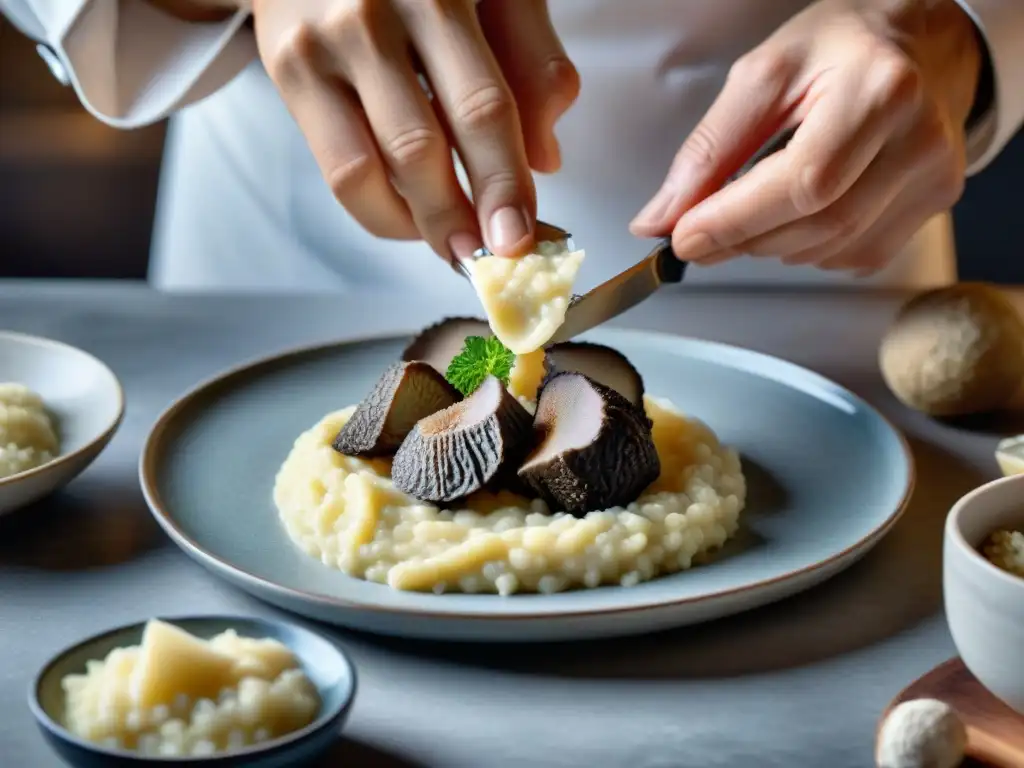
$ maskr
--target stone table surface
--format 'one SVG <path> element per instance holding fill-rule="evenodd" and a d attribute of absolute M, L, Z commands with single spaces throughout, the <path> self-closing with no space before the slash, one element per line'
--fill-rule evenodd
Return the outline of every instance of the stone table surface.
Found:
<path fill-rule="evenodd" d="M 873 727 L 886 704 L 906 683 L 955 653 L 941 610 L 941 549 L 943 517 L 959 495 L 999 474 L 992 453 L 999 436 L 1024 429 L 1011 423 L 939 424 L 900 406 L 884 387 L 876 363 L 878 341 L 906 293 L 859 291 L 713 291 L 689 289 L 654 297 L 614 323 L 718 340 L 774 354 L 818 371 L 866 398 L 901 427 L 911 442 L 919 477 L 914 497 L 901 522 L 863 561 L 820 587 L 778 604 L 714 623 L 639 638 L 542 646 L 472 646 L 401 641 L 319 627 L 347 649 L 359 669 L 360 689 L 348 728 L 322 766 L 401 768 L 612 767 L 635 768 L 858 768 L 872 764 Z M 211 612 L 282 615 L 208 574 L 171 544 L 152 521 L 137 484 L 136 465 L 144 437 L 160 411 L 201 380 L 237 363 L 299 345 L 386 331 L 412 331 L 449 313 L 478 312 L 472 296 L 438 305 L 415 297 L 358 296 L 164 295 L 136 283 L 0 281 L 0 328 L 40 335 L 76 345 L 104 359 L 122 380 L 128 403 L 124 425 L 98 461 L 66 490 L 0 521 L 0 766 L 46 768 L 59 764 L 36 730 L 25 703 L 30 678 L 50 655 L 84 635 L 151 616 Z"/>

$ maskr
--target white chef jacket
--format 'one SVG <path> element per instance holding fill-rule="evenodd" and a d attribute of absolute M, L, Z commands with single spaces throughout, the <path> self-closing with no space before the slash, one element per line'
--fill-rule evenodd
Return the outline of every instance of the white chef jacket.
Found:
<path fill-rule="evenodd" d="M 385 288 L 427 290 L 437 295 L 467 288 L 423 243 L 378 239 L 363 231 L 334 200 L 298 130 L 259 62 L 245 11 L 221 23 L 196 24 L 173 19 L 139 0 L 0 0 L 0 10 L 37 41 L 55 73 L 74 88 L 86 109 L 109 125 L 129 130 L 171 116 L 152 252 L 150 280 L 161 289 L 348 291 Z M 628 234 L 628 223 L 661 182 L 678 147 L 718 93 L 730 64 L 804 6 L 809 0 L 549 0 L 553 21 L 584 82 L 580 99 L 557 126 L 564 166 L 557 174 L 536 176 L 540 217 L 569 229 L 588 255 L 579 280 L 582 288 L 605 279 L 645 254 L 649 246 Z M 995 100 L 969 135 L 969 175 L 989 164 L 1024 121 L 1024 0 L 957 0 L 976 22 L 987 44 L 995 75 Z M 946 212 L 931 219 L 886 270 L 868 281 L 918 287 L 946 284 L 956 278 L 951 219 Z M 840 283 L 854 280 L 846 274 L 783 265 L 773 259 L 743 258 L 712 267 L 690 269 L 686 282 L 773 283 Z"/>

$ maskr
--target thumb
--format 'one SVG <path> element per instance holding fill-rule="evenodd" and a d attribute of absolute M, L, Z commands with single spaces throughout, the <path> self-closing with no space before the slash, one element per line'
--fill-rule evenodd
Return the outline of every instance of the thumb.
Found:
<path fill-rule="evenodd" d="M 550 19 L 546 0 L 484 0 L 477 6 L 481 27 L 517 101 L 529 163 L 533 169 L 542 172 L 555 172 L 561 165 L 560 151 L 554 129 L 556 122 L 574 102 L 579 94 L 580 84 L 578 72 L 568 57 Z"/>
<path fill-rule="evenodd" d="M 674 159 L 662 186 L 631 223 L 630 230 L 635 236 L 652 237 L 666 235 L 687 210 L 723 186 L 765 142 L 772 138 L 786 122 L 791 108 L 787 96 L 791 80 L 789 68 L 766 50 L 759 50 L 737 62 L 732 69 L 723 88 L 706 114 L 686 139 Z"/>

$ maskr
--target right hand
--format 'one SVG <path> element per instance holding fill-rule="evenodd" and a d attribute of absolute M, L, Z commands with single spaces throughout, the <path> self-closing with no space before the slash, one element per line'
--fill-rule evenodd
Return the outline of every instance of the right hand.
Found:
<path fill-rule="evenodd" d="M 342 206 L 371 234 L 392 239 L 425 239 L 436 252 L 449 261 L 468 258 L 482 243 L 499 256 L 519 256 L 532 245 L 537 200 L 531 171 L 554 172 L 561 162 L 553 125 L 579 94 L 579 76 L 567 57 L 548 17 L 546 0 L 483 0 L 478 9 L 472 0 L 254 0 L 253 8 L 259 52 L 269 74 L 306 138 L 327 183 Z M 465 167 L 472 191 L 472 204 L 459 186 L 454 167 L 453 148 Z M 435 96 L 429 100 L 417 79 L 421 70 Z"/>

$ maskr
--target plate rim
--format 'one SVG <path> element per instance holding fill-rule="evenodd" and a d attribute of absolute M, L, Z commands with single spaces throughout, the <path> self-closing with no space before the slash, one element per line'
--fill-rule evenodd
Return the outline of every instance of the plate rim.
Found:
<path fill-rule="evenodd" d="M 61 453 L 49 461 L 37 467 L 0 479 L 0 491 L 67 465 L 102 447 L 111 440 L 122 424 L 126 413 L 126 397 L 122 383 L 111 367 L 94 354 L 68 343 L 54 339 L 14 331 L 0 330 L 0 342 L 6 339 L 42 347 L 49 347 L 80 354 L 94 362 L 112 381 L 117 399 L 117 408 L 114 418 L 105 426 L 103 430 L 76 450 L 66 453 Z"/>
<path fill-rule="evenodd" d="M 209 376 L 178 397 L 160 413 L 147 435 L 138 462 L 139 481 L 148 509 L 165 533 L 189 556 L 217 572 L 220 577 L 238 581 L 287 599 L 311 602 L 333 609 L 362 611 L 377 615 L 406 616 L 478 622 L 531 621 L 571 618 L 605 617 L 719 601 L 751 592 L 758 592 L 815 574 L 869 549 L 888 534 L 906 511 L 917 483 L 916 466 L 908 440 L 901 430 L 877 408 L 846 387 L 808 368 L 773 355 L 733 344 L 678 334 L 640 329 L 610 327 L 605 331 L 652 337 L 663 343 L 684 341 L 778 365 L 807 377 L 819 384 L 840 391 L 853 402 L 879 419 L 895 437 L 907 467 L 906 481 L 898 503 L 885 519 L 856 541 L 826 558 L 776 576 L 696 596 L 656 599 L 637 604 L 510 614 L 388 606 L 335 595 L 321 595 L 283 585 L 244 569 L 209 551 L 182 530 L 168 511 L 156 487 L 156 473 L 162 441 L 176 416 L 197 400 L 216 388 L 229 386 L 237 379 L 292 360 L 355 344 L 402 340 L 414 336 L 419 330 L 390 330 L 373 333 L 348 335 L 330 341 L 294 346 L 277 352 L 254 357 Z"/>

